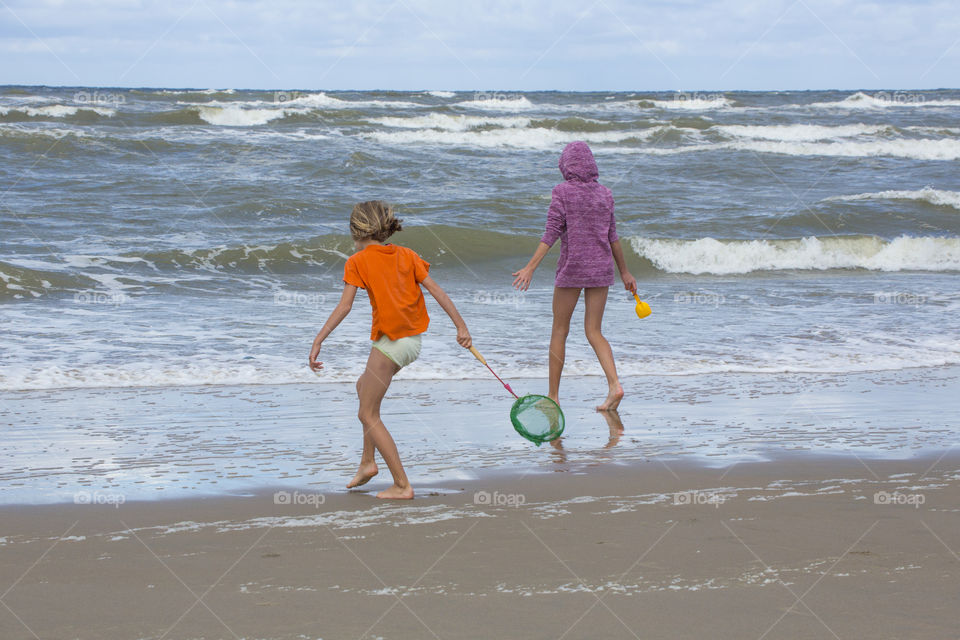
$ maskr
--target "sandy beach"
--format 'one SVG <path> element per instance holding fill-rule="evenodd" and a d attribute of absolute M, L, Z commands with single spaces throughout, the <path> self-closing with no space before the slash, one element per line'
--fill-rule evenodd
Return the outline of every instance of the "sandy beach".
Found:
<path fill-rule="evenodd" d="M 411 503 L 380 503 L 364 492 L 329 495 L 283 489 L 248 496 L 110 504 L 5 506 L 0 551 L 9 588 L 4 594 L 0 633 L 5 638 L 370 638 L 595 637 L 749 638 L 952 638 L 959 621 L 955 604 L 959 541 L 960 455 L 900 461 L 806 456 L 713 469 L 656 461 L 551 474 L 491 473 L 470 484 L 451 484 L 420 495 Z"/>

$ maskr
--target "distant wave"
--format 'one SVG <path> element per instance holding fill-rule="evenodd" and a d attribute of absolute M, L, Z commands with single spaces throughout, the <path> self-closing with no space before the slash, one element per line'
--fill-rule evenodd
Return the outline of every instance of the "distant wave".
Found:
<path fill-rule="evenodd" d="M 684 94 L 679 94 L 673 99 L 662 100 L 660 99 L 640 99 L 633 104 L 641 108 L 654 108 L 672 110 L 699 111 L 731 108 L 735 106 L 733 102 L 725 97 L 721 96 L 705 96 L 701 97 L 697 95 L 689 97 Z"/>
<path fill-rule="evenodd" d="M 960 107 L 960 100 L 927 100 L 923 92 L 906 92 L 902 91 L 890 92 L 879 91 L 872 95 L 862 92 L 857 92 L 840 101 L 831 102 L 811 103 L 807 105 L 796 105 L 817 108 L 848 109 L 916 108 L 921 107 Z"/>
<path fill-rule="evenodd" d="M 743 141 L 722 145 L 730 149 L 803 156 L 864 157 L 885 156 L 925 160 L 953 160 L 960 159 L 960 140 L 948 139 L 931 140 L 927 139 L 894 139 L 878 141 L 852 141 L 823 143 L 807 142 Z"/>
<path fill-rule="evenodd" d="M 228 95 L 232 95 L 236 93 L 236 89 L 217 89 L 209 88 L 201 90 L 196 89 L 178 90 L 173 90 L 165 89 L 153 92 L 153 93 L 161 95 L 186 95 L 190 94 L 211 95 L 221 94 Z"/>
<path fill-rule="evenodd" d="M 829 126 L 825 125 L 795 124 L 791 125 L 717 125 L 708 129 L 733 137 L 758 139 L 787 142 L 804 141 L 815 141 L 854 137 L 862 135 L 873 135 L 893 131 L 892 127 L 885 125 L 874 125 L 858 124 Z"/>
<path fill-rule="evenodd" d="M 569 142 L 580 140 L 590 143 L 618 143 L 630 141 L 642 141 L 652 137 L 662 130 L 659 126 L 642 130 L 606 132 L 565 131 L 549 128 L 504 128 L 487 130 L 449 131 L 426 129 L 392 132 L 374 132 L 363 134 L 367 139 L 386 144 L 427 144 L 464 146 L 484 148 L 506 147 L 543 150 L 556 149 Z"/>
<path fill-rule="evenodd" d="M 15 123 L 8 124 L 0 123 L 0 137 L 18 138 L 26 140 L 43 139 L 54 139 L 58 140 L 63 138 L 70 137 L 81 139 L 90 137 L 86 131 L 76 128 L 71 129 L 48 127 L 41 128 L 33 127 L 22 127 Z"/>
<path fill-rule="evenodd" d="M 69 105 L 54 104 L 50 105 L 35 107 L 22 106 L 14 107 L 4 107 L 0 106 L 0 116 L 17 115 L 38 118 L 46 117 L 55 118 L 63 118 L 85 113 L 108 117 L 113 117 L 117 110 L 110 108 L 85 106 L 81 107 Z"/>
<path fill-rule="evenodd" d="M 233 245 L 194 249 L 173 249 L 127 253 L 120 255 L 62 255 L 59 262 L 18 259 L 13 263 L 0 261 L 0 299 L 33 299 L 44 295 L 96 291 L 121 292 L 130 289 L 148 288 L 172 281 L 246 278 L 249 274 L 280 273 L 315 273 L 317 269 L 341 262 L 355 251 L 349 235 L 330 234 L 271 245 Z M 480 229 L 462 228 L 444 225 L 410 226 L 395 237 L 396 241 L 415 250 L 431 262 L 440 260 L 475 266 L 485 261 L 523 255 L 529 248 L 529 237 Z M 123 283 L 117 281 L 117 274 L 122 274 Z"/>
<path fill-rule="evenodd" d="M 435 90 L 431 91 L 426 91 L 425 94 L 440 98 L 453 98 L 456 96 L 455 92 L 447 91 L 442 91 Z"/>
<path fill-rule="evenodd" d="M 494 126 L 506 128 L 526 128 L 532 123 L 529 117 L 451 115 L 440 113 L 431 113 L 423 116 L 403 117 L 386 117 L 369 119 L 371 123 L 393 128 L 414 129 L 436 129 L 448 131 L 465 131 L 485 126 Z"/>
<path fill-rule="evenodd" d="M 96 280 L 82 275 L 58 271 L 51 269 L 41 269 L 22 266 L 0 261 L 0 300 L 25 299 L 37 298 L 45 294 L 57 291 L 88 289 L 98 286 Z"/>
<path fill-rule="evenodd" d="M 960 140 L 948 139 L 898 139 L 871 141 L 805 142 L 795 142 L 768 140 L 746 139 L 712 144 L 693 144 L 669 147 L 644 146 L 640 147 L 611 147 L 594 149 L 595 152 L 622 153 L 640 153 L 654 155 L 670 155 L 688 153 L 730 150 L 799 156 L 854 157 L 893 157 L 924 160 L 960 160 Z"/>
<path fill-rule="evenodd" d="M 28 300 L 53 294 L 74 294 L 94 291 L 122 295 L 179 285 L 190 286 L 226 282 L 247 283 L 251 274 L 313 273 L 334 268 L 354 252 L 352 242 L 346 234 L 322 236 L 270 245 L 234 245 L 189 250 L 181 249 L 128 253 L 121 255 L 64 255 L 61 262 L 21 260 L 0 263 L 0 300 Z M 632 249 L 631 261 L 636 267 L 635 274 L 680 273 L 725 275 L 784 270 L 862 269 L 877 271 L 960 271 L 960 238 L 903 236 L 890 240 L 867 236 L 751 240 L 683 239 L 656 239 L 637 236 L 624 239 Z M 395 240 L 417 251 L 431 262 L 480 271 L 493 261 L 524 257 L 528 252 L 531 236 L 441 225 L 408 227 Z"/>
<path fill-rule="evenodd" d="M 309 111 L 302 109 L 247 109 L 236 107 L 221 107 L 199 106 L 195 109 L 202 120 L 210 124 L 222 126 L 252 126 L 263 125 L 274 120 L 280 119 L 295 113 L 305 113 Z"/>
<path fill-rule="evenodd" d="M 960 192 L 937 190 L 929 187 L 919 190 L 908 191 L 904 190 L 892 190 L 831 197 L 824 199 L 828 201 L 851 201 L 874 200 L 903 200 L 924 201 L 937 206 L 948 206 L 960 210 Z"/>
<path fill-rule="evenodd" d="M 477 129 L 492 130 L 496 128 L 511 129 L 550 129 L 569 132 L 628 131 L 631 124 L 652 125 L 655 121 L 647 120 L 633 123 L 611 122 L 596 119 L 570 116 L 559 118 L 536 118 L 532 116 L 488 115 L 468 115 L 462 114 L 452 115 L 444 113 L 430 113 L 420 116 L 371 118 L 368 122 L 386 127 L 402 129 L 433 129 L 447 131 L 467 131 Z"/>
<path fill-rule="evenodd" d="M 373 131 L 361 133 L 363 137 L 382 143 L 396 145 L 421 144 L 450 145 L 485 148 L 503 147 L 541 150 L 556 149 L 576 139 L 603 145 L 594 151 L 662 155 L 728 150 L 803 156 L 864 157 L 884 156 L 926 160 L 960 160 L 960 139 L 943 130 L 924 132 L 950 136 L 934 138 L 900 137 L 895 126 L 884 124 L 814 125 L 810 124 L 776 125 L 717 125 L 706 122 L 673 122 L 642 128 L 630 128 L 659 121 L 609 122 L 588 118 L 541 119 L 519 115 L 489 116 L 432 113 L 418 116 L 373 118 L 369 122 L 391 129 L 405 129 L 409 131 Z"/>
<path fill-rule="evenodd" d="M 412 108 L 423 107 L 428 105 L 409 101 L 393 100 L 348 100 L 331 96 L 323 92 L 304 94 L 291 93 L 286 101 L 282 102 L 282 106 L 302 106 L 318 108 L 347 109 L 370 108 Z"/>
<path fill-rule="evenodd" d="M 535 109 L 536 105 L 529 100 L 524 96 L 507 96 L 501 97 L 497 94 L 492 94 L 489 98 L 481 97 L 466 101 L 457 102 L 453 106 L 465 107 L 477 109 L 499 111 L 522 111 Z"/>
<path fill-rule="evenodd" d="M 274 92 L 268 99 L 254 100 L 213 100 L 202 102 L 181 100 L 176 104 L 192 107 L 207 107 L 280 110 L 285 109 L 298 109 L 335 110 L 373 108 L 409 108 L 428 107 L 429 105 L 415 102 L 399 100 L 348 100 L 329 95 L 325 93 Z"/>
<path fill-rule="evenodd" d="M 960 238 L 902 236 L 889 241 L 872 236 L 809 238 L 799 239 L 749 240 L 721 240 L 706 238 L 693 240 L 630 237 L 630 245 L 637 254 L 647 259 L 658 269 L 670 273 L 713 274 L 721 275 L 742 274 L 760 271 L 848 269 L 861 269 L 881 271 L 960 271 Z"/>

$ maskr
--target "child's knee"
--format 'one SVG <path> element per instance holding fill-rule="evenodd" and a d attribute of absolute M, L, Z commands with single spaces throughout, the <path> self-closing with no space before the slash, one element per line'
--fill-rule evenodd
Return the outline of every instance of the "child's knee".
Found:
<path fill-rule="evenodd" d="M 605 339 L 601 331 L 601 330 L 593 328 L 585 328 L 585 334 L 587 339 L 590 344 L 593 345 L 598 343 L 602 343 Z"/>

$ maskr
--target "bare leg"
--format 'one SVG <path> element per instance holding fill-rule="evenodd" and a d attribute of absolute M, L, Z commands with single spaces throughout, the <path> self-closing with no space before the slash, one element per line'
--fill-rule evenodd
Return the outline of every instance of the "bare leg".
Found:
<path fill-rule="evenodd" d="M 623 396 L 623 391 L 619 381 L 611 348 L 608 342 L 602 334 L 601 327 L 608 291 L 608 287 L 595 287 L 585 289 L 585 314 L 584 325 L 586 336 L 597 356 L 606 377 L 609 391 L 605 401 L 596 407 L 598 411 L 616 410 Z"/>
<path fill-rule="evenodd" d="M 560 380 L 565 360 L 565 343 L 569 330 L 570 320 L 580 295 L 580 288 L 555 287 L 553 301 L 553 323 L 549 353 L 549 388 L 548 397 L 559 403 L 558 397 Z"/>
<path fill-rule="evenodd" d="M 415 495 L 403 468 L 395 442 L 381 420 L 380 413 L 381 402 L 395 374 L 400 368 L 377 349 L 371 348 L 366 369 L 358 384 L 359 409 L 358 416 L 363 426 L 365 443 L 364 448 L 366 454 L 367 439 L 380 454 L 392 474 L 394 482 L 392 487 L 377 494 L 377 498 L 410 499 Z"/>
<path fill-rule="evenodd" d="M 347 488 L 353 488 L 361 486 L 365 484 L 372 478 L 377 475 L 379 470 L 375 462 L 374 453 L 375 450 L 373 442 L 366 431 L 364 429 L 363 438 L 363 445 L 361 461 L 357 472 L 351 481 L 347 484 Z M 361 397 L 361 387 L 363 383 L 363 376 L 358 380 L 356 386 L 358 397 Z"/>

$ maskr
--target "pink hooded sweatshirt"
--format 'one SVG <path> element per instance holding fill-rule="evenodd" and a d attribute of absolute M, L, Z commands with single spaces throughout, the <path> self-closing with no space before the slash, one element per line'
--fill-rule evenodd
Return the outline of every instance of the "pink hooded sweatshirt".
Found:
<path fill-rule="evenodd" d="M 567 145 L 561 154 L 559 168 L 565 180 L 553 189 L 545 232 L 540 240 L 551 247 L 559 237 L 561 241 L 561 252 L 557 267 L 555 283 L 556 287 L 594 287 L 609 286 L 614 283 L 614 266 L 610 244 L 618 239 L 614 216 L 614 201 L 609 189 L 597 182 L 598 169 L 590 148 L 585 142 L 577 141 Z"/>

